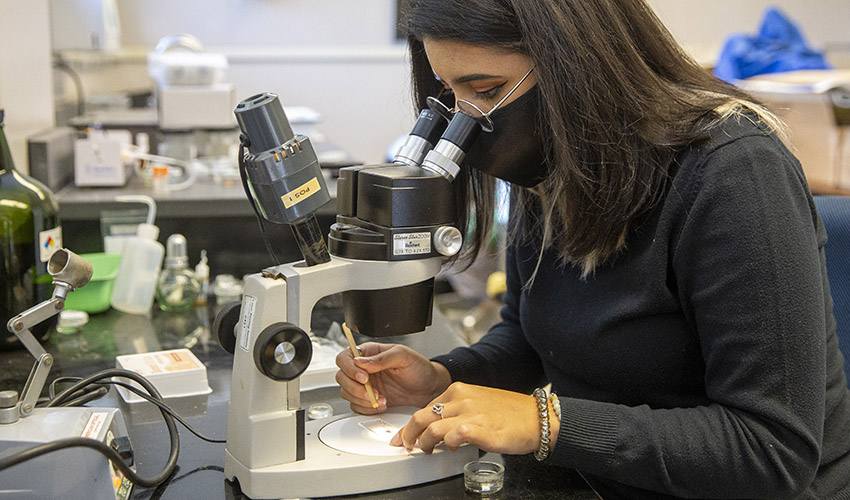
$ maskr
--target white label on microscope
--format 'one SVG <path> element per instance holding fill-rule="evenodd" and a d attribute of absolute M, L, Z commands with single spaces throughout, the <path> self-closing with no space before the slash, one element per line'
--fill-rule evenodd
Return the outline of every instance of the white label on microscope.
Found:
<path fill-rule="evenodd" d="M 393 235 L 393 255 L 427 254 L 431 252 L 431 232 L 417 232 L 415 233 L 401 233 Z"/>
<path fill-rule="evenodd" d="M 256 302 L 256 298 L 248 295 L 244 295 L 241 307 L 241 322 L 239 335 L 240 335 L 239 343 L 240 347 L 246 351 L 249 351 L 249 345 L 250 333 L 253 323 Z"/>

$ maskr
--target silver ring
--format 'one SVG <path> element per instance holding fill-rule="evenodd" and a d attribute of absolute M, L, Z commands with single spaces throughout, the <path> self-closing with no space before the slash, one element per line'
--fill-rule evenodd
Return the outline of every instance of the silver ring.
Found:
<path fill-rule="evenodd" d="M 443 416 L 442 413 L 444 406 L 442 403 L 435 403 L 432 407 L 432 412 L 438 415 L 442 420 Z"/>

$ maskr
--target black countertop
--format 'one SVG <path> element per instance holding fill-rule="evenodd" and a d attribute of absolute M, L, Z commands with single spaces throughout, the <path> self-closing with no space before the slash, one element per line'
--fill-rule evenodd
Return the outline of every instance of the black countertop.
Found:
<path fill-rule="evenodd" d="M 56 359 L 48 381 L 60 376 L 85 376 L 113 366 L 117 355 L 188 347 L 206 366 L 212 394 L 166 401 L 197 430 L 209 438 L 224 439 L 231 378 L 232 356 L 219 347 L 209 329 L 213 306 L 184 313 L 164 313 L 155 308 L 150 317 L 124 314 L 113 310 L 92 316 L 90 322 L 76 333 L 52 332 L 44 346 Z M 244 499 L 237 486 L 226 480 L 224 473 L 224 445 L 208 443 L 197 438 L 181 427 L 181 442 L 178 468 L 169 480 L 156 488 L 135 488 L 132 499 Z M 505 488 L 500 494 L 487 498 L 591 500 L 599 498 L 575 472 L 539 464 L 530 457 L 490 456 L 506 465 Z M 140 475 L 150 477 L 159 472 L 168 455 L 168 435 L 158 411 L 148 404 L 126 404 L 112 389 L 108 395 L 89 406 L 116 407 L 121 409 L 135 453 L 135 464 Z M 443 499 L 476 498 L 464 490 L 462 475 L 445 480 L 396 490 L 350 496 L 345 498 L 404 500 L 416 498 Z M 0 389 L 21 389 L 34 361 L 25 350 L 0 352 Z M 405 343 L 427 355 L 448 350 L 459 342 L 450 331 L 438 325 L 441 315 L 435 314 L 435 325 L 424 333 L 407 336 Z M 326 333 L 331 322 L 342 318 L 337 298 L 331 297 L 320 302 L 313 314 L 313 332 Z M 337 415 L 348 411 L 347 403 L 339 398 L 338 387 L 302 392 L 302 406 L 322 401 L 331 403 Z"/>

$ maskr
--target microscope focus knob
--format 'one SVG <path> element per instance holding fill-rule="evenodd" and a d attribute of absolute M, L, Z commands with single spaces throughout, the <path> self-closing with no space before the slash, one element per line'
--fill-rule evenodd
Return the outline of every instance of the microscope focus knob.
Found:
<path fill-rule="evenodd" d="M 435 231 L 434 236 L 434 249 L 442 255 L 449 257 L 455 255 L 460 249 L 462 245 L 462 236 L 459 230 L 452 226 L 442 226 Z"/>
<path fill-rule="evenodd" d="M 231 354 L 234 354 L 236 341 L 236 327 L 239 323 L 241 308 L 241 302 L 234 302 L 224 306 L 215 317 L 212 329 L 223 349 Z"/>
<path fill-rule="evenodd" d="M 253 352 L 255 364 L 258 370 L 273 380 L 286 381 L 295 379 L 305 371 L 312 358 L 312 342 L 307 333 L 292 323 L 275 323 L 265 328 L 256 339 Z"/>

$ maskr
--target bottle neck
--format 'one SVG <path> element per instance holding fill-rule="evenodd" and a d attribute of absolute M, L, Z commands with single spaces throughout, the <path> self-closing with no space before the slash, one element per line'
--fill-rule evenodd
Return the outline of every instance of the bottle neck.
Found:
<path fill-rule="evenodd" d="M 0 174 L 7 174 L 5 173 L 15 172 L 14 164 L 12 160 L 11 153 L 2 124 L 0 124 Z"/>

